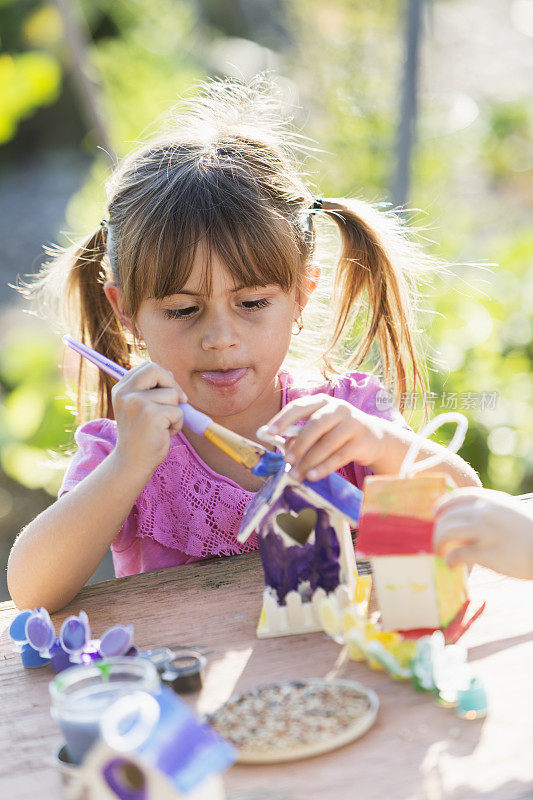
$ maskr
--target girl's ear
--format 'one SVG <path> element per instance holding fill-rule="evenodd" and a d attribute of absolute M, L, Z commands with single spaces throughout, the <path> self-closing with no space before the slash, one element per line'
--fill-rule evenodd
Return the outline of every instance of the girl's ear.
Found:
<path fill-rule="evenodd" d="M 112 281 L 106 281 L 103 287 L 104 292 L 115 313 L 119 319 L 121 323 L 129 329 L 133 334 L 134 328 L 131 319 L 127 314 L 125 310 L 125 302 L 122 290 Z"/>
<path fill-rule="evenodd" d="M 321 270 L 318 266 L 314 266 L 306 270 L 302 278 L 297 294 L 297 302 L 300 308 L 300 312 L 304 308 L 313 293 L 317 287 L 321 274 Z"/>

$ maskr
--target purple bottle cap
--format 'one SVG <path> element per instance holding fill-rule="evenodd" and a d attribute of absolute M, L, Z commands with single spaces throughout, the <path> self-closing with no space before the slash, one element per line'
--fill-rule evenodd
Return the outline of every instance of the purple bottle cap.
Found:
<path fill-rule="evenodd" d="M 127 653 L 132 644 L 134 629 L 132 624 L 127 625 L 117 625 L 112 627 L 105 631 L 100 640 L 100 653 L 102 657 L 110 657 L 119 656 Z"/>
<path fill-rule="evenodd" d="M 67 618 L 63 623 L 60 633 L 60 639 L 63 649 L 74 657 L 77 661 L 80 654 L 91 637 L 89 622 L 86 612 L 81 611 L 78 616 L 74 615 Z"/>
<path fill-rule="evenodd" d="M 55 638 L 55 630 L 48 611 L 44 608 L 36 608 L 27 618 L 25 626 L 26 639 L 32 648 L 39 652 L 40 655 L 45 658 L 50 658 L 50 647 L 54 644 Z"/>

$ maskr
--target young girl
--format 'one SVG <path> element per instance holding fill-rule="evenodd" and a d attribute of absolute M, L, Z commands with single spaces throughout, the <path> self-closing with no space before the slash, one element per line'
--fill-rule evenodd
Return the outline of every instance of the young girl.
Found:
<path fill-rule="evenodd" d="M 422 380 L 413 342 L 413 321 L 404 269 L 422 258 L 403 235 L 399 223 L 362 202 L 314 198 L 298 175 L 286 132 L 275 119 L 268 125 L 270 106 L 259 91 L 237 84 L 212 83 L 194 102 L 174 134 L 154 140 L 127 158 L 112 178 L 106 220 L 81 246 L 67 251 L 48 266 L 40 285 L 57 285 L 58 274 L 65 282 L 62 294 L 71 309 L 71 333 L 129 369 L 141 351 L 148 356 L 117 384 L 100 372 L 97 417 L 76 430 L 77 452 L 67 470 L 57 501 L 26 527 L 13 546 L 8 565 L 8 586 L 18 607 L 44 606 L 53 611 L 68 603 L 90 577 L 111 544 L 117 577 L 256 548 L 255 540 L 241 547 L 235 539 L 243 512 L 262 482 L 206 441 L 183 427 L 179 403 L 187 401 L 225 426 L 251 439 L 264 423 L 281 435 L 294 423 L 302 424 L 287 453 L 299 478 L 318 479 L 336 470 L 360 487 L 366 473 L 396 473 L 414 436 L 373 375 L 353 371 L 313 386 L 299 386 L 283 366 L 292 337 L 302 330 L 301 314 L 318 283 L 313 215 L 325 215 L 337 225 L 342 247 L 335 278 L 336 294 L 332 343 L 342 342 L 363 294 L 368 298 L 369 310 L 361 343 L 349 360 L 349 371 L 366 357 L 375 339 L 379 346 L 386 379 L 402 395 L 411 373 L 415 388 Z M 460 485 L 480 485 L 475 473 L 461 458 L 428 441 L 419 454 L 442 453 L 442 468 Z"/>

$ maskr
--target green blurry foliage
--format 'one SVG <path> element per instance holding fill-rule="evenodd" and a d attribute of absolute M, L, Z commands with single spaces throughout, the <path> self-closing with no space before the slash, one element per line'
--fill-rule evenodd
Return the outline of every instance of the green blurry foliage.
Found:
<path fill-rule="evenodd" d="M 33 326 L 27 328 L 15 326 L 3 338 L 0 347 L 0 466 L 9 477 L 29 488 L 42 488 L 52 495 L 56 494 L 61 482 L 63 462 L 61 455 L 71 447 L 74 420 L 65 403 L 66 388 L 58 369 L 60 350 L 57 338 L 41 330 L 37 336 Z"/>
<path fill-rule="evenodd" d="M 318 184 L 319 192 L 326 196 L 363 195 L 370 200 L 386 200 L 393 169 L 392 147 L 394 142 L 398 88 L 398 68 L 403 56 L 401 34 L 398 24 L 403 14 L 403 4 L 395 0 L 388 0 L 379 4 L 370 4 L 361 0 L 343 0 L 334 4 L 310 3 L 305 0 L 292 0 L 288 14 L 294 46 L 284 54 L 289 76 L 297 85 L 302 112 L 297 121 L 304 126 L 304 132 L 316 142 L 320 152 L 305 165 Z"/>
<path fill-rule="evenodd" d="M 524 103 L 513 101 L 493 102 L 489 104 L 486 111 L 487 127 L 486 134 L 482 142 L 481 156 L 488 173 L 496 184 L 503 184 L 526 180 L 530 183 L 533 179 L 533 110 Z"/>
<path fill-rule="evenodd" d="M 443 396 L 457 395 L 457 408 L 469 418 L 469 430 L 461 454 L 477 469 L 484 484 L 516 493 L 533 490 L 533 329 L 530 298 L 533 294 L 533 250 L 532 193 L 533 131 L 531 106 L 516 100 L 443 96 L 421 95 L 409 207 L 422 210 L 411 214 L 411 222 L 430 251 L 451 264 L 447 273 L 429 276 L 419 325 L 424 332 L 431 371 L 431 415 L 444 411 Z M 404 42 L 405 4 L 392 0 L 372 4 L 362 0 L 339 0 L 332 4 L 287 0 L 283 14 L 286 35 L 278 37 L 282 71 L 294 88 L 296 123 L 318 151 L 307 155 L 303 168 L 312 187 L 326 197 L 356 195 L 374 201 L 387 201 L 395 167 L 395 148 Z M 228 32 L 216 29 L 216 15 L 204 13 L 203 2 L 83 0 L 79 3 L 92 38 L 90 65 L 100 78 L 109 135 L 119 157 L 136 145 L 137 141 L 161 127 L 161 115 L 193 84 L 210 73 L 209 48 Z M 5 374 L 9 347 L 0 354 L 4 395 L 2 414 L 9 421 L 7 466 L 27 481 L 25 464 L 36 454 L 68 444 L 72 418 L 57 399 L 64 391 L 54 380 L 56 353 L 49 364 L 51 371 L 37 381 Z M 57 23 L 47 3 L 0 1 L 0 9 L 17 7 L 19 39 L 11 49 L 44 48 L 53 60 L 59 51 Z M 114 159 L 104 156 L 95 161 L 89 180 L 69 203 L 66 228 L 83 233 L 92 229 L 105 214 L 104 184 Z M 497 394 L 496 406 L 461 408 L 461 395 Z M 452 435 L 448 425 L 435 437 L 444 442 Z M 415 411 L 412 424 L 417 425 L 421 415 Z M 497 264 L 488 269 L 471 263 Z"/>
<path fill-rule="evenodd" d="M 197 30 L 198 10 L 192 2 L 177 3 L 172 0 L 152 0 L 149 4 L 138 0 L 124 4 L 103 0 L 97 4 L 85 1 L 83 5 L 87 18 L 94 26 L 96 14 L 106 14 L 120 32 L 115 36 L 103 36 L 93 43 L 91 60 L 102 79 L 106 119 L 117 154 L 123 155 L 131 149 L 135 142 L 146 129 L 157 129 L 157 121 L 177 99 L 177 97 L 206 74 L 196 54 L 202 52 Z"/>
<path fill-rule="evenodd" d="M 0 106 L 0 145 L 13 137 L 20 121 L 33 113 L 37 107 L 53 103 L 58 96 L 61 82 L 61 71 L 56 60 L 50 54 L 38 51 L 17 54 L 0 53 L 0 95 L 2 99 Z"/>
<path fill-rule="evenodd" d="M 53 104 L 59 96 L 62 82 L 62 69 L 54 47 L 59 41 L 62 31 L 61 21 L 56 8 L 47 3 L 38 3 L 33 0 L 3 0 L 0 4 L 0 31 L 2 51 L 0 57 L 0 145 L 7 142 L 15 136 L 20 122 L 32 115 L 40 107 Z"/>
<path fill-rule="evenodd" d="M 468 416 L 469 428 L 461 454 L 476 468 L 484 484 L 514 493 L 533 491 L 533 319 L 530 306 L 533 287 L 533 175 L 533 114 L 531 104 L 504 98 L 496 100 L 439 93 L 433 97 L 421 94 L 409 207 L 421 210 L 410 214 L 411 222 L 429 251 L 450 263 L 447 273 L 428 276 L 420 318 L 430 367 L 430 415 L 446 411 L 456 398 L 457 410 Z M 354 195 L 377 201 L 387 200 L 395 168 L 394 151 L 403 60 L 404 5 L 393 1 L 371 5 L 360 0 L 344 0 L 328 6 L 292 0 L 292 31 L 296 46 L 288 56 L 290 74 L 298 86 L 305 114 L 300 121 L 322 151 L 306 165 L 320 195 L 333 196 Z M 445 444 L 452 437 L 449 425 L 434 437 Z M 411 422 L 415 428 L 421 423 L 422 413 L 415 410 Z"/>

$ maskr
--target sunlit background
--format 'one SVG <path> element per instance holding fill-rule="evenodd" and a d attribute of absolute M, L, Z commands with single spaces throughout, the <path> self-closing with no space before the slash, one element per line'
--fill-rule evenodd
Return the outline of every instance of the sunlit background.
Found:
<path fill-rule="evenodd" d="M 408 218 L 423 231 L 429 250 L 451 263 L 450 271 L 427 287 L 422 325 L 431 362 L 430 414 L 454 408 L 468 415 L 470 428 L 462 454 L 477 469 L 484 484 L 516 494 L 533 490 L 532 340 L 533 250 L 533 0 L 385 0 L 376 4 L 361 0 L 89 0 L 0 0 L 0 560 L 4 569 L 11 543 L 22 527 L 53 500 L 62 476 L 60 464 L 51 464 L 50 453 L 65 453 L 71 444 L 74 422 L 58 365 L 62 360 L 59 336 L 45 323 L 23 313 L 23 300 L 8 284 L 37 269 L 43 258 L 42 245 L 93 229 L 104 215 L 103 185 L 115 157 L 128 152 L 139 138 L 157 129 L 158 121 L 179 95 L 209 75 L 248 79 L 267 69 L 296 109 L 295 123 L 322 150 L 305 163 L 310 181 L 323 196 L 357 196 L 415 209 Z M 95 577 L 113 575 L 107 558 Z M 7 598 L 3 568 L 0 599 Z"/>

